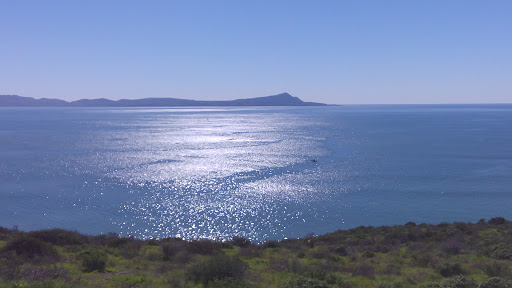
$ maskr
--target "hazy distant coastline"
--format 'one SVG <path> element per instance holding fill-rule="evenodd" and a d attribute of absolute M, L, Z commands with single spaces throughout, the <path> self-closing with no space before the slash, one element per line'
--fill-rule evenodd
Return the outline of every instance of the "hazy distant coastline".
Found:
<path fill-rule="evenodd" d="M 154 98 L 132 99 L 111 100 L 103 98 L 99 99 L 85 99 L 69 102 L 63 100 L 46 98 L 38 99 L 13 95 L 0 95 L 0 107 L 150 107 L 203 106 L 325 106 L 328 104 L 311 102 L 305 102 L 298 98 L 286 93 L 269 96 L 243 99 L 239 99 L 227 101 L 203 101 L 173 98 Z"/>

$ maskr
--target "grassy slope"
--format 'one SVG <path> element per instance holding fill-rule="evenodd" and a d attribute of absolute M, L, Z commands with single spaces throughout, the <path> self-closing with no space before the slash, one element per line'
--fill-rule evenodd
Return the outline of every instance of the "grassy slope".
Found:
<path fill-rule="evenodd" d="M 188 241 L 172 238 L 144 241 L 128 238 L 120 238 L 114 234 L 95 236 L 88 236 L 60 229 L 26 232 L 0 228 L 0 287 L 274 287 L 491 287 L 511 287 L 512 273 L 512 223 L 499 217 L 487 221 L 433 225 L 408 223 L 402 226 L 384 227 L 360 227 L 305 239 L 276 241 L 255 245 L 242 238 L 234 238 L 230 243 L 219 243 L 206 240 Z"/>

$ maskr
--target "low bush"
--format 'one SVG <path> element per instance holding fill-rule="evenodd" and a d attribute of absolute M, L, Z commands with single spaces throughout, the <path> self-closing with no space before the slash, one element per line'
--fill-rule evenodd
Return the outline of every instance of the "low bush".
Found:
<path fill-rule="evenodd" d="M 317 279 L 308 278 L 304 277 L 298 277 L 300 278 L 293 279 L 289 281 L 282 286 L 282 288 L 329 288 L 333 286 L 331 286 L 325 282 Z"/>
<path fill-rule="evenodd" d="M 221 249 L 233 249 L 234 245 L 232 243 L 228 242 L 220 242 L 219 244 Z"/>
<path fill-rule="evenodd" d="M 220 250 L 220 244 L 219 246 L 216 242 L 206 239 L 203 239 L 199 240 L 193 240 L 189 242 L 188 241 L 187 250 L 188 252 L 196 254 L 201 254 L 203 255 L 212 254 L 215 252 Z"/>
<path fill-rule="evenodd" d="M 13 250 L 9 252 L 3 253 L 2 257 L 0 257 L 0 282 L 1 284 L 1 280 L 6 279 L 11 280 L 19 278 L 20 274 L 21 267 L 23 263 L 23 260 L 19 257 L 17 257 Z"/>
<path fill-rule="evenodd" d="M 505 218 L 501 217 L 494 217 L 496 218 L 492 218 L 487 222 L 490 224 L 501 225 L 505 223 Z"/>
<path fill-rule="evenodd" d="M 375 275 L 375 270 L 373 266 L 366 264 L 359 264 L 354 267 L 352 273 L 354 274 L 353 275 L 365 277 L 371 279 L 373 279 Z"/>
<path fill-rule="evenodd" d="M 347 256 L 348 254 L 347 250 L 345 246 L 337 246 L 335 249 L 335 253 L 341 256 Z"/>
<path fill-rule="evenodd" d="M 397 264 L 393 263 L 387 263 L 385 266 L 385 268 L 381 270 L 381 274 L 390 275 L 401 275 L 401 266 Z"/>
<path fill-rule="evenodd" d="M 188 279 L 196 283 L 201 283 L 205 286 L 207 286 L 209 282 L 216 279 L 218 280 L 226 278 L 241 278 L 248 266 L 242 261 L 237 259 L 233 259 L 226 255 L 222 254 L 218 254 L 210 257 L 205 261 L 197 263 L 193 265 L 188 269 L 187 273 Z"/>
<path fill-rule="evenodd" d="M 391 249 L 387 246 L 382 245 L 378 245 L 372 250 L 375 252 L 384 253 L 388 253 L 390 250 Z"/>
<path fill-rule="evenodd" d="M 433 256 L 430 254 L 422 252 L 417 252 L 413 254 L 412 253 L 412 258 L 417 266 L 425 268 L 429 266 L 433 261 Z"/>
<path fill-rule="evenodd" d="M 505 276 L 509 275 L 510 271 L 510 268 L 508 264 L 495 261 L 489 263 L 483 264 L 481 268 L 482 270 L 487 276 L 492 277 L 498 277 Z"/>
<path fill-rule="evenodd" d="M 0 240 L 4 240 L 8 239 L 8 238 L 12 233 L 10 229 L 4 227 L 0 227 Z"/>
<path fill-rule="evenodd" d="M 367 258 L 371 258 L 375 256 L 375 253 L 371 251 L 366 251 L 360 256 Z"/>
<path fill-rule="evenodd" d="M 250 240 L 243 237 L 237 236 L 236 236 L 232 238 L 230 242 L 231 243 L 236 246 L 244 248 L 249 247 L 252 243 Z"/>
<path fill-rule="evenodd" d="M 319 269 L 315 269 L 313 270 L 308 272 L 307 275 L 308 278 L 315 279 L 323 281 L 326 279 L 328 274 L 327 271 Z"/>
<path fill-rule="evenodd" d="M 145 248 L 144 254 L 145 258 L 149 260 L 150 261 L 155 261 L 162 260 L 162 252 L 157 248 L 159 247 L 149 246 Z"/>
<path fill-rule="evenodd" d="M 377 288 L 401 288 L 406 287 L 400 282 L 395 282 L 397 283 L 383 284 L 382 283 L 377 285 Z"/>
<path fill-rule="evenodd" d="M 329 250 L 325 248 L 322 247 L 315 250 L 312 250 L 309 254 L 312 258 L 319 259 L 327 259 L 331 254 Z"/>
<path fill-rule="evenodd" d="M 33 231 L 28 233 L 28 236 L 56 245 L 60 246 L 67 245 L 79 245 L 83 243 L 83 241 L 80 234 L 76 232 L 68 231 L 61 229 L 52 229 L 48 230 Z"/>
<path fill-rule="evenodd" d="M 278 248 L 279 246 L 279 242 L 277 241 L 266 241 L 268 242 L 264 242 L 261 247 L 265 249 L 274 248 Z"/>
<path fill-rule="evenodd" d="M 121 251 L 121 256 L 126 259 L 132 259 L 139 255 L 139 252 L 142 246 L 142 242 L 139 240 L 135 240 L 137 241 L 128 241 L 126 244 L 119 248 Z"/>
<path fill-rule="evenodd" d="M 153 239 L 146 240 L 145 243 L 148 246 L 160 246 L 160 241 L 157 241 L 159 240 L 153 238 Z"/>
<path fill-rule="evenodd" d="M 300 274 L 304 273 L 305 269 L 305 268 L 301 261 L 296 258 L 290 258 L 286 263 L 286 270 L 291 273 Z"/>
<path fill-rule="evenodd" d="M 441 283 L 440 287 L 443 288 L 477 288 L 477 284 L 475 280 L 469 277 L 463 275 L 459 275 L 449 279 L 447 279 L 442 282 Z"/>
<path fill-rule="evenodd" d="M 458 237 L 453 237 L 455 238 L 450 238 L 445 241 L 441 243 L 441 250 L 445 253 L 449 255 L 456 255 L 461 254 L 464 248 L 463 239 L 462 239 Z"/>
<path fill-rule="evenodd" d="M 31 281 L 35 281 L 39 282 L 51 280 L 60 278 L 65 279 L 69 278 L 69 271 L 62 266 L 58 265 L 23 265 L 20 270 L 20 278 Z"/>
<path fill-rule="evenodd" d="M 134 239 L 125 237 L 109 237 L 107 241 L 107 246 L 115 248 L 124 246 L 133 241 L 135 241 Z"/>
<path fill-rule="evenodd" d="M 491 256 L 492 258 L 504 260 L 505 259 L 512 259 L 512 251 L 507 249 L 500 249 L 495 251 L 491 254 Z"/>
<path fill-rule="evenodd" d="M 106 281 L 110 286 L 111 287 L 121 288 L 142 287 L 151 287 L 152 282 L 151 279 L 141 274 L 121 274 L 119 275 L 115 275 L 110 277 L 106 279 Z"/>
<path fill-rule="evenodd" d="M 215 279 L 210 282 L 208 282 L 207 287 L 210 288 L 254 288 L 258 287 L 244 280 L 230 277 L 222 279 Z"/>
<path fill-rule="evenodd" d="M 180 239 L 179 239 L 170 238 L 165 240 L 163 244 L 161 245 L 162 249 L 163 260 L 167 261 L 170 260 L 177 255 L 180 251 L 184 251 L 186 248 L 187 243 L 184 241 Z"/>
<path fill-rule="evenodd" d="M 262 255 L 262 251 L 256 246 L 248 246 L 250 247 L 241 248 L 239 252 L 240 257 L 247 258 L 252 258 L 259 257 Z"/>
<path fill-rule="evenodd" d="M 512 288 L 512 282 L 499 277 L 493 277 L 481 283 L 478 287 L 481 288 Z"/>
<path fill-rule="evenodd" d="M 465 274 L 465 272 L 460 263 L 444 263 L 437 269 L 439 269 L 439 273 L 444 277 L 451 277 L 453 276 Z"/>
<path fill-rule="evenodd" d="M 43 257 L 56 258 L 58 255 L 58 253 L 54 247 L 50 244 L 33 237 L 25 235 L 22 236 L 8 242 L 1 252 L 3 254 L 7 252 L 12 251 L 17 255 L 15 256 L 31 259 L 38 257 Z"/>
<path fill-rule="evenodd" d="M 99 272 L 103 272 L 105 271 L 106 263 L 108 259 L 108 255 L 103 251 L 95 249 L 96 250 L 90 250 L 83 252 L 79 255 L 84 272 L 91 272 L 96 270 Z"/>

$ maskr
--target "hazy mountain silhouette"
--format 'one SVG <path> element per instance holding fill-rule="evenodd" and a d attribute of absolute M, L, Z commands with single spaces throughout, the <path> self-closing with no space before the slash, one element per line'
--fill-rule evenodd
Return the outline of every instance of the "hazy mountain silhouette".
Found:
<path fill-rule="evenodd" d="M 205 101 L 170 98 L 149 98 L 129 100 L 131 99 L 111 100 L 102 98 L 100 99 L 85 99 L 69 102 L 63 100 L 42 98 L 43 99 L 36 99 L 29 97 L 23 97 L 15 95 L 0 95 L 0 107 L 150 107 L 183 106 L 324 106 L 328 104 L 309 102 L 305 102 L 287 93 L 282 93 L 277 95 L 262 97 L 232 100 L 228 101 Z"/>

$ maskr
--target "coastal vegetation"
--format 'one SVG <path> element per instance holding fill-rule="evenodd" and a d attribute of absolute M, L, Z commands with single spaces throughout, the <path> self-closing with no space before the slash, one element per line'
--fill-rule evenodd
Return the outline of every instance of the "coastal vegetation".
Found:
<path fill-rule="evenodd" d="M 491 288 L 512 287 L 512 222 L 500 217 L 473 223 L 418 224 L 411 222 L 399 226 L 359 227 L 318 236 L 307 235 L 302 239 L 289 239 L 256 244 L 242 237 L 234 237 L 228 242 L 217 242 L 204 239 L 188 240 L 173 238 L 143 240 L 127 237 L 120 237 L 114 233 L 92 236 L 59 229 L 26 232 L 0 227 L 0 287 L 275 287 L 286 288 L 317 287 L 370 287 L 383 288 L 388 287 Z"/>

